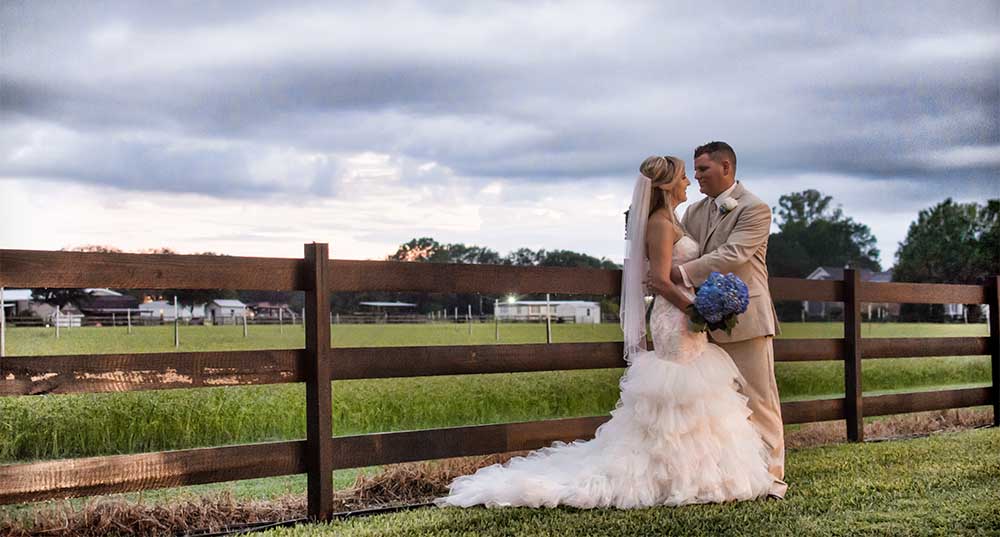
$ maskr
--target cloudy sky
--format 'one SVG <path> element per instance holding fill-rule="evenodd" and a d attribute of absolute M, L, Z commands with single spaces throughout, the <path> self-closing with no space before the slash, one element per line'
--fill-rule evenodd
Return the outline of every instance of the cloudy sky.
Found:
<path fill-rule="evenodd" d="M 485 245 L 504 253 L 518 247 L 577 250 L 622 261 L 622 216 L 639 163 L 649 154 L 674 154 L 690 160 L 693 147 L 716 138 L 732 143 L 739 157 L 738 178 L 773 206 L 782 193 L 813 188 L 834 196 L 848 215 L 871 226 L 888 265 L 916 212 L 949 197 L 968 202 L 1000 196 L 1000 1 L 967 2 L 666 3 L 578 2 L 401 2 L 54 2 L 5 0 L 0 10 L 0 248 L 51 249 L 103 243 L 131 251 L 164 246 L 186 253 L 213 251 L 237 255 L 300 256 L 305 241 L 329 242 L 333 257 L 377 260 L 413 236 Z"/>

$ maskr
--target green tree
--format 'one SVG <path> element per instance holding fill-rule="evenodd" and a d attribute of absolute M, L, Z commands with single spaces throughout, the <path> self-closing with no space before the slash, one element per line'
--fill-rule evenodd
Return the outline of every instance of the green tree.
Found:
<path fill-rule="evenodd" d="M 981 284 L 1000 273 L 1000 199 L 988 200 L 984 206 L 974 203 L 955 203 L 949 198 L 935 206 L 921 211 L 909 227 L 906 238 L 899 244 L 893 276 L 895 281 L 908 282 L 969 284 Z M 943 305 L 915 305 L 905 304 L 901 312 L 905 319 L 941 320 L 943 316 Z M 978 305 L 966 305 L 970 320 L 978 320 L 980 309 Z"/>
<path fill-rule="evenodd" d="M 840 207 L 832 208 L 833 198 L 813 189 L 782 195 L 775 210 L 779 231 L 770 235 L 767 260 L 770 276 L 805 277 L 819 266 L 849 266 L 877 271 L 881 270 L 876 240 L 867 226 L 844 215 Z"/>
<path fill-rule="evenodd" d="M 444 263 L 471 264 L 502 264 L 502 259 L 498 253 L 488 248 L 476 246 L 468 246 L 462 243 L 448 244 L 442 244 L 429 237 L 414 238 L 400 246 L 395 253 L 387 256 L 387 260 Z"/>
<path fill-rule="evenodd" d="M 975 203 L 955 203 L 949 198 L 931 208 L 922 210 L 915 221 L 910 224 L 906 238 L 899 244 L 894 272 L 894 280 L 904 282 L 980 284 L 1000 271 L 1000 199 L 988 200 L 985 206 Z"/>

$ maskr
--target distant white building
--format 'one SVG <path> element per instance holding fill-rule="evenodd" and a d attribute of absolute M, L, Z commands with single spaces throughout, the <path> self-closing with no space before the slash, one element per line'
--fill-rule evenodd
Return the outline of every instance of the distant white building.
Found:
<path fill-rule="evenodd" d="M 172 301 L 162 300 L 141 303 L 138 307 L 140 311 L 139 315 L 143 318 L 161 319 L 165 321 L 173 321 L 175 318 L 175 308 Z M 195 305 L 193 309 L 187 306 L 179 305 L 177 315 L 180 320 L 200 319 L 205 317 L 206 304 L 200 305 Z"/>
<path fill-rule="evenodd" d="M 836 302 L 803 301 L 804 320 L 838 318 L 843 315 L 843 303 Z M 884 320 L 898 318 L 900 311 L 900 303 L 863 303 L 863 311 L 866 312 L 868 320 Z M 844 267 L 821 266 L 817 268 L 805 278 L 809 280 L 843 280 Z M 874 283 L 887 283 L 892 281 L 892 271 L 874 272 L 867 269 L 860 269 L 860 281 Z"/>
<path fill-rule="evenodd" d="M 13 316 L 22 312 L 26 312 L 30 310 L 32 305 L 31 293 L 31 289 L 4 289 L 3 294 L 3 306 L 4 310 L 8 316 Z"/>
<path fill-rule="evenodd" d="M 828 318 L 842 315 L 843 309 L 842 303 L 804 301 L 803 306 L 805 317 L 811 319 Z M 862 303 L 862 311 L 867 313 L 868 320 L 885 320 L 898 318 L 901 311 L 901 303 Z M 843 280 L 844 269 L 837 267 L 818 267 L 805 279 L 814 280 Z M 872 283 L 889 283 L 893 281 L 893 274 L 891 270 L 880 272 L 875 272 L 865 269 L 860 269 L 860 281 Z M 967 311 L 964 304 L 943 304 L 945 318 L 953 320 L 967 320 Z M 988 306 L 980 305 L 983 316 L 988 316 Z"/>
<path fill-rule="evenodd" d="M 600 306 L 598 302 L 584 301 L 550 301 L 551 313 L 551 319 L 555 322 L 571 322 L 579 324 L 599 324 L 601 317 Z M 515 301 L 497 303 L 495 314 L 499 320 L 520 321 L 545 321 L 547 312 L 546 301 Z"/>
<path fill-rule="evenodd" d="M 208 303 L 205 307 L 205 317 L 214 324 L 224 324 L 228 318 L 234 320 L 247 314 L 247 306 L 239 300 L 231 299 L 217 299 Z"/>

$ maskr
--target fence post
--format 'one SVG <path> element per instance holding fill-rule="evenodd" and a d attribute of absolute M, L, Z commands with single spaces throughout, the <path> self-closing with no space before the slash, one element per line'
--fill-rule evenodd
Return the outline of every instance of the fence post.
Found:
<path fill-rule="evenodd" d="M 317 520 L 329 520 L 332 508 L 333 477 L 332 408 L 331 398 L 330 335 L 331 326 L 328 321 L 330 312 L 328 284 L 328 245 L 324 243 L 305 244 L 305 260 L 306 280 L 309 288 L 306 292 L 305 322 L 307 359 L 306 378 L 307 420 L 306 463 L 308 474 L 308 516 Z"/>
<path fill-rule="evenodd" d="M 176 296 L 174 296 L 174 312 L 175 316 L 174 323 L 174 344 L 175 348 L 179 348 L 180 344 L 179 337 L 179 314 L 178 301 Z"/>
<path fill-rule="evenodd" d="M 992 389 L 993 423 L 994 427 L 1000 427 L 1000 275 L 993 277 L 992 287 L 989 291 L 989 318 L 990 340 Z"/>
<path fill-rule="evenodd" d="M 551 345 L 552 341 L 551 313 L 550 294 L 546 292 L 546 325 L 547 343 Z"/>
<path fill-rule="evenodd" d="M 864 440 L 862 397 L 861 315 L 861 303 L 860 299 L 861 289 L 860 273 L 854 269 L 844 269 L 844 342 L 845 358 L 844 362 L 845 384 L 845 405 L 847 436 L 850 441 L 859 442 Z"/>
<path fill-rule="evenodd" d="M 5 319 L 6 315 L 6 309 L 4 306 L 4 287 L 0 285 L 0 358 L 5 357 L 5 342 L 6 344 L 5 335 L 6 323 Z"/>

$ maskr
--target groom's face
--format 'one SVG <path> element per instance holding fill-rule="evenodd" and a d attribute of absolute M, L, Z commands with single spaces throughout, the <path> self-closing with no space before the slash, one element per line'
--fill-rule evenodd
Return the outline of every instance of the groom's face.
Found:
<path fill-rule="evenodd" d="M 727 189 L 728 185 L 723 166 L 718 162 L 714 161 L 709 154 L 702 154 L 697 157 L 694 162 L 695 172 L 695 177 L 699 184 L 701 192 L 710 197 L 715 197 Z"/>

